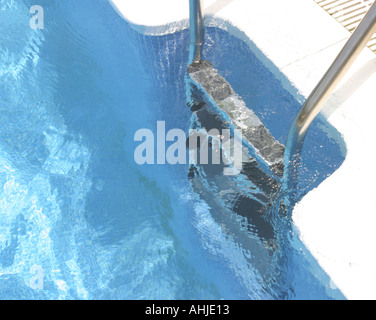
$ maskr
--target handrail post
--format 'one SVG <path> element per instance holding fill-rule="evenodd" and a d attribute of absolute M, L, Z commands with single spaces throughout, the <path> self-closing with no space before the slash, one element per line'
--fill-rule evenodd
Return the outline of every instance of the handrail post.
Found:
<path fill-rule="evenodd" d="M 193 63 L 197 63 L 201 61 L 202 55 L 202 49 L 204 42 L 204 22 L 203 9 L 202 4 L 203 0 L 189 0 L 190 2 L 190 43 L 191 47 L 189 60 L 190 64 Z"/>
<path fill-rule="evenodd" d="M 284 179 L 286 183 L 295 183 L 291 179 L 297 179 L 296 167 L 299 160 L 305 136 L 311 124 L 331 95 L 350 67 L 366 45 L 372 36 L 376 31 L 376 1 L 371 7 L 368 12 L 350 38 L 331 66 L 308 98 L 293 122 L 290 128 L 286 144 L 284 159 L 285 171 Z"/>

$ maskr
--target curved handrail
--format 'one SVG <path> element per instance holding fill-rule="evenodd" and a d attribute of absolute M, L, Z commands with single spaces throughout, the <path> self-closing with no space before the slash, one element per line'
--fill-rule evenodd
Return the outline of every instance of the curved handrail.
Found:
<path fill-rule="evenodd" d="M 296 165 L 300 158 L 300 154 L 303 146 L 304 139 L 309 128 L 315 118 L 320 112 L 330 96 L 365 46 L 376 31 L 376 1 L 371 7 L 368 12 L 347 42 L 342 50 L 326 73 L 308 98 L 293 122 L 290 128 L 286 144 L 284 159 L 285 172 L 285 182 L 296 178 Z"/>
<path fill-rule="evenodd" d="M 202 49 L 204 42 L 204 18 L 203 13 L 202 0 L 189 0 L 190 10 L 190 39 L 191 47 L 189 60 L 189 64 L 194 63 L 198 63 L 201 61 L 202 53 Z"/>

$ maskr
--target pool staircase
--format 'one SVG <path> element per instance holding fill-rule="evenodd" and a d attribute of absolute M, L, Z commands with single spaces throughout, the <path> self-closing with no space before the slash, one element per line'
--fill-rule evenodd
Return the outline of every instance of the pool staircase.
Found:
<path fill-rule="evenodd" d="M 234 128 L 242 130 L 259 149 L 254 148 L 250 145 L 242 145 L 242 167 L 240 173 L 233 175 L 224 175 L 226 165 L 223 161 L 218 164 L 199 164 L 191 164 L 188 175 L 194 192 L 205 202 L 211 212 L 211 216 L 222 229 L 223 234 L 238 239 L 245 250 L 252 252 L 252 263 L 264 277 L 270 268 L 277 245 L 277 235 L 273 226 L 265 213 L 270 200 L 279 189 L 282 172 L 283 146 L 277 142 L 263 125 L 259 119 L 234 92 L 228 83 L 208 61 L 202 61 L 198 64 L 191 65 L 188 70 L 190 79 L 188 83 L 190 95 L 190 105 L 192 112 L 192 120 L 191 129 L 210 131 L 215 129 L 222 133 L 224 129 Z M 214 151 L 213 140 L 209 145 L 209 156 Z M 228 143 L 223 136 L 219 138 L 223 144 Z M 271 151 L 264 149 L 266 143 L 270 145 Z M 201 149 L 197 157 L 201 159 Z M 268 171 L 269 165 L 273 170 Z M 233 133 L 230 139 L 234 140 Z"/>
<path fill-rule="evenodd" d="M 218 165 L 191 165 L 189 175 L 195 191 L 203 197 L 210 205 L 221 225 L 229 225 L 229 220 L 224 224 L 223 219 L 227 220 L 229 216 L 235 214 L 246 219 L 246 225 L 254 229 L 254 235 L 265 241 L 268 248 L 275 247 L 273 228 L 265 214 L 272 198 L 279 192 L 283 169 L 284 145 L 277 141 L 257 115 L 246 104 L 226 80 L 210 62 L 202 59 L 202 49 L 204 42 L 204 20 L 201 7 L 201 0 L 190 0 L 190 29 L 191 39 L 190 62 L 188 68 L 188 92 L 191 109 L 193 113 L 192 129 L 204 129 L 208 132 L 212 129 L 222 130 L 227 129 L 238 130 L 242 132 L 243 147 L 242 156 L 242 168 L 238 175 L 232 176 L 223 175 L 224 164 Z"/>
<path fill-rule="evenodd" d="M 270 266 L 278 243 L 275 229 L 266 213 L 271 200 L 280 188 L 280 182 L 283 175 L 283 166 L 284 146 L 276 140 L 260 119 L 246 104 L 226 80 L 210 62 L 202 59 L 202 46 L 204 42 L 204 28 L 201 1 L 191 0 L 190 4 L 191 16 L 191 46 L 187 85 L 188 99 L 192 112 L 193 117 L 191 129 L 205 129 L 207 133 L 214 128 L 220 132 L 227 128 L 233 130 L 231 140 L 235 139 L 234 129 L 242 132 L 242 166 L 241 171 L 234 175 L 223 175 L 225 164 L 191 164 L 188 175 L 193 189 L 207 204 L 210 208 L 213 219 L 222 227 L 225 234 L 241 239 L 242 245 L 254 255 L 252 261 L 261 274 L 268 272 Z M 222 145 L 226 143 L 221 137 Z M 214 151 L 211 147 L 209 155 Z"/>

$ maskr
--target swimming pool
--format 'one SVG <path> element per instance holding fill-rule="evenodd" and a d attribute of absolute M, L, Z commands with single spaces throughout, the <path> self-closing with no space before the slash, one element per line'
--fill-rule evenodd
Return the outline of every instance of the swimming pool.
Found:
<path fill-rule="evenodd" d="M 164 121 L 167 129 L 179 128 L 188 132 L 192 122 L 192 111 L 187 107 L 186 84 L 189 38 L 187 30 L 164 36 L 145 36 L 138 33 L 119 17 L 107 1 L 40 1 L 45 17 L 44 30 L 34 30 L 29 27 L 31 1 L 4 0 L 0 4 L 0 31 L 3 35 L 0 40 L 1 67 L 0 122 L 0 299 L 299 299 L 303 298 L 338 299 L 344 298 L 300 242 L 292 225 L 278 223 L 271 218 L 265 221 L 272 227 L 276 243 L 270 250 L 248 222 L 230 212 L 225 225 L 218 222 L 210 199 L 216 199 L 215 191 L 208 189 L 204 195 L 196 193 L 188 176 L 189 165 L 137 165 L 134 160 L 135 132 L 144 127 L 156 132 L 157 121 Z M 300 94 L 292 95 L 257 57 L 255 49 L 219 28 L 207 28 L 204 54 L 257 114 L 275 137 L 283 144 L 287 135 L 288 127 L 302 103 Z M 340 167 L 346 152 L 338 135 L 325 121 L 317 119 L 305 144 L 299 189 L 300 198 Z M 265 248 L 259 256 L 251 249 Z"/>

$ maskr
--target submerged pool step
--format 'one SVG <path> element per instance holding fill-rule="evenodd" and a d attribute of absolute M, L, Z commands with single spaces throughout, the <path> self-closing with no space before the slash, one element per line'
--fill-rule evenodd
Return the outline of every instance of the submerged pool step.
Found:
<path fill-rule="evenodd" d="M 274 260 L 273 256 L 278 247 L 276 232 L 268 214 L 270 206 L 270 201 L 280 188 L 280 181 L 269 171 L 265 170 L 265 166 L 260 164 L 260 160 L 255 158 L 255 151 L 244 143 L 242 149 L 242 167 L 239 173 L 234 175 L 224 175 L 224 169 L 229 167 L 222 161 L 216 164 L 212 162 L 191 164 L 189 168 L 188 175 L 193 191 L 205 205 L 211 216 L 226 237 L 236 237 L 242 243 L 242 247 L 253 254 L 245 259 L 253 265 L 263 277 L 267 277 Z M 216 128 L 219 132 L 230 127 L 232 120 L 221 103 L 230 97 L 234 97 L 234 92 L 230 85 L 205 61 L 204 66 L 210 69 L 202 69 L 198 66 L 192 66 L 190 70 L 193 81 L 189 82 L 190 97 L 189 104 L 192 112 L 191 129 L 204 129 L 208 132 Z M 250 111 L 243 111 L 256 125 L 260 125 L 261 121 Z M 221 153 L 214 144 L 208 143 L 209 155 Z M 205 152 L 205 148 L 198 148 L 196 157 L 201 160 L 201 151 Z M 201 69 L 205 74 L 197 74 Z M 247 109 L 243 101 L 242 106 Z M 207 77 L 207 81 L 202 80 Z"/>
<path fill-rule="evenodd" d="M 227 114 L 235 128 L 242 131 L 243 139 L 248 142 L 255 151 L 256 155 L 262 159 L 276 175 L 281 175 L 283 171 L 283 164 L 284 146 L 276 140 L 254 112 L 246 106 L 245 102 L 237 95 L 231 86 L 208 61 L 202 61 L 199 63 L 193 64 L 189 66 L 188 71 L 192 79 L 206 91 L 215 102 L 217 107 Z"/>

